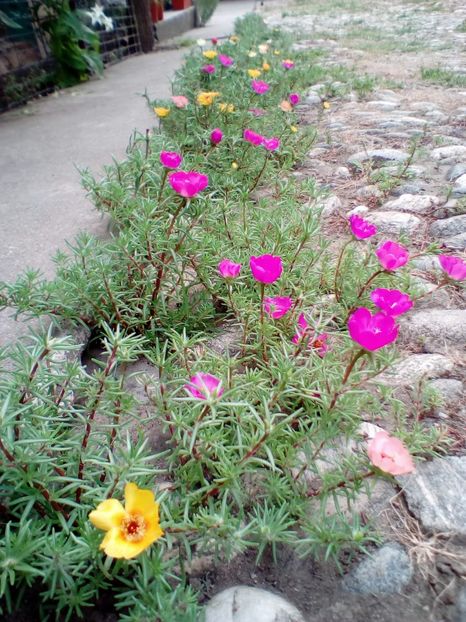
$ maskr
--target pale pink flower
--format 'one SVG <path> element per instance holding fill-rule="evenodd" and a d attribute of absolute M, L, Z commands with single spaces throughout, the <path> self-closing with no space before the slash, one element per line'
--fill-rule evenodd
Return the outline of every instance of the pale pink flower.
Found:
<path fill-rule="evenodd" d="M 214 145 L 218 145 L 223 139 L 223 133 L 220 128 L 215 128 L 211 133 L 210 138 L 211 144 Z"/>
<path fill-rule="evenodd" d="M 267 83 L 263 81 L 257 80 L 252 80 L 251 83 L 251 88 L 258 94 L 265 94 L 270 89 L 270 85 Z"/>
<path fill-rule="evenodd" d="M 350 317 L 348 323 L 348 328 L 351 338 L 363 348 L 369 351 L 373 351 L 381 348 L 393 342 L 397 339 L 399 328 L 394 319 L 382 312 L 372 315 L 369 309 L 362 307 L 356 310 Z"/>
<path fill-rule="evenodd" d="M 249 129 L 245 129 L 243 133 L 243 138 L 247 141 L 256 146 L 257 146 L 261 145 L 264 139 L 264 137 Z"/>
<path fill-rule="evenodd" d="M 170 174 L 169 179 L 169 183 L 174 191 L 183 197 L 188 198 L 192 198 L 207 187 L 209 181 L 207 176 L 198 172 L 193 171 L 191 172 L 180 171 Z"/>
<path fill-rule="evenodd" d="M 185 390 L 195 398 L 201 400 L 208 400 L 212 398 L 219 398 L 225 392 L 221 386 L 222 383 L 220 379 L 208 373 L 199 372 L 190 378 L 189 383 L 184 386 Z"/>
<path fill-rule="evenodd" d="M 268 254 L 265 254 L 257 257 L 253 256 L 250 259 L 250 268 L 255 280 L 267 284 L 272 283 L 279 279 L 282 273 L 283 269 L 281 257 Z"/>
<path fill-rule="evenodd" d="M 312 334 L 309 330 L 309 325 L 303 313 L 301 313 L 298 319 L 297 333 L 293 336 L 292 341 L 293 343 L 298 344 L 304 339 L 308 341 L 307 346 L 308 347 L 316 350 L 318 355 L 322 357 L 329 351 L 329 345 L 327 344 L 328 334 L 324 333 L 318 335 Z"/>
<path fill-rule="evenodd" d="M 218 265 L 218 270 L 221 276 L 227 279 L 232 279 L 238 277 L 242 267 L 242 264 L 238 263 L 234 263 L 234 262 L 228 259 L 223 259 Z"/>
<path fill-rule="evenodd" d="M 349 221 L 350 227 L 353 234 L 357 239 L 363 239 L 368 238 L 374 236 L 377 232 L 377 227 L 356 214 L 350 215 Z"/>
<path fill-rule="evenodd" d="M 289 102 L 294 106 L 296 106 L 300 101 L 300 97 L 298 93 L 291 93 L 289 96 Z"/>
<path fill-rule="evenodd" d="M 416 469 L 412 458 L 408 450 L 399 438 L 392 437 L 385 431 L 380 431 L 369 441 L 367 451 L 369 458 L 373 465 L 377 467 L 383 471 L 392 475 L 401 475 L 411 473 Z"/>
<path fill-rule="evenodd" d="M 266 150 L 270 151 L 274 151 L 278 149 L 280 145 L 280 141 L 278 138 L 274 137 L 268 139 L 264 137 L 263 137 L 262 141 L 262 145 Z"/>
<path fill-rule="evenodd" d="M 160 154 L 160 161 L 164 167 L 170 169 L 174 169 L 179 167 L 182 161 L 182 156 L 179 152 L 174 152 L 162 151 Z"/>
<path fill-rule="evenodd" d="M 219 62 L 224 66 L 227 67 L 232 66 L 234 63 L 234 59 L 231 57 L 226 55 L 220 54 L 219 53 L 218 58 Z"/>
<path fill-rule="evenodd" d="M 376 254 L 383 268 L 388 271 L 393 271 L 407 263 L 409 259 L 409 251 L 404 247 L 392 241 L 387 241 L 376 250 Z"/>
<path fill-rule="evenodd" d="M 292 305 L 292 300 L 288 297 L 282 297 L 278 296 L 276 297 L 265 297 L 263 303 L 263 307 L 265 312 L 273 319 L 278 319 L 284 316 L 290 309 Z"/>
<path fill-rule="evenodd" d="M 439 261 L 442 268 L 448 275 L 452 279 L 460 281 L 466 279 L 466 263 L 461 257 L 455 256 L 439 255 Z"/>
<path fill-rule="evenodd" d="M 189 102 L 188 98 L 182 95 L 178 95 L 180 96 L 172 96 L 172 101 L 176 107 L 181 109 L 186 107 L 189 103 Z"/>
<path fill-rule="evenodd" d="M 396 289 L 377 288 L 371 292 L 370 297 L 373 303 L 389 316 L 397 316 L 407 312 L 413 307 L 413 302 L 408 295 Z"/>

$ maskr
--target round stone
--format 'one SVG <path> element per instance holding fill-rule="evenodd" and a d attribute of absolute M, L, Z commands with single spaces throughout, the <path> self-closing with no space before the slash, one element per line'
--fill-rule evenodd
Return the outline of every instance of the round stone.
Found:
<path fill-rule="evenodd" d="M 344 587 L 349 591 L 364 594 L 383 594 L 400 593 L 405 585 L 410 582 L 413 571 L 409 557 L 404 548 L 399 543 L 387 543 L 369 557 L 365 558 L 344 580 Z"/>
<path fill-rule="evenodd" d="M 245 586 L 236 586 L 224 590 L 213 597 L 205 607 L 205 622 L 304 622 L 304 618 L 296 607 L 280 596 L 262 589 Z"/>

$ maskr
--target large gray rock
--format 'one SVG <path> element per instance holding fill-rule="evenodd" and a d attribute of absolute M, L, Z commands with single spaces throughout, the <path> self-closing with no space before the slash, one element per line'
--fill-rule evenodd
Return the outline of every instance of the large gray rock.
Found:
<path fill-rule="evenodd" d="M 437 392 L 441 397 L 443 404 L 448 405 L 460 401 L 463 396 L 463 384 L 460 380 L 444 378 L 445 379 L 436 379 L 429 382 L 429 386 Z"/>
<path fill-rule="evenodd" d="M 410 509 L 416 516 L 427 530 L 455 534 L 466 535 L 466 456 L 459 457 L 452 456 L 444 458 L 437 458 L 431 461 L 418 464 L 415 472 L 404 476 L 397 476 L 397 480 L 403 488 Z"/>
<path fill-rule="evenodd" d="M 425 352 L 430 352 L 447 353 L 456 349 L 463 349 L 466 342 L 466 310 L 456 309 L 451 310 L 439 309 L 432 309 L 409 313 L 399 320 L 400 326 L 400 335 L 401 339 L 409 341 L 423 347 Z"/>
<path fill-rule="evenodd" d="M 446 176 L 447 181 L 454 181 L 460 177 L 466 174 L 466 164 L 464 163 L 458 163 L 449 169 L 446 175 Z"/>
<path fill-rule="evenodd" d="M 453 250 L 466 250 L 466 232 L 460 234 L 444 238 L 439 240 L 445 248 L 449 248 Z"/>
<path fill-rule="evenodd" d="M 387 162 L 393 162 L 404 163 L 409 158 L 409 154 L 401 150 L 388 148 L 386 149 L 377 149 L 360 152 L 355 153 L 348 158 L 347 164 L 355 168 L 361 168 L 361 165 L 366 162 L 378 163 L 379 164 Z"/>
<path fill-rule="evenodd" d="M 403 212 L 409 212 L 419 214 L 427 214 L 431 212 L 433 208 L 439 205 L 441 201 L 437 196 L 430 195 L 403 194 L 396 199 L 386 202 L 382 207 L 383 210 L 393 210 Z"/>
<path fill-rule="evenodd" d="M 457 178 L 455 183 L 453 187 L 453 195 L 456 196 L 462 197 L 462 196 L 466 195 L 466 174 L 464 174 Z"/>
<path fill-rule="evenodd" d="M 444 238 L 451 236 L 457 236 L 455 235 L 466 233 L 466 214 L 459 215 L 436 221 L 431 225 L 430 230 L 433 236 Z"/>
<path fill-rule="evenodd" d="M 429 379 L 438 378 L 451 372 L 454 368 L 454 364 L 452 360 L 445 356 L 438 354 L 413 354 L 390 368 L 390 369 L 376 378 L 375 382 L 381 384 L 392 386 L 409 386 L 414 384 L 422 379 Z"/>
<path fill-rule="evenodd" d="M 421 228 L 422 222 L 418 217 L 411 214 L 395 211 L 381 211 L 372 213 L 368 216 L 368 220 L 372 223 L 376 225 L 380 233 L 395 234 L 399 235 L 400 233 L 413 234 Z"/>
<path fill-rule="evenodd" d="M 205 607 L 205 622 L 304 622 L 303 616 L 293 605 L 283 598 L 266 590 L 245 586 L 236 586 L 224 590 L 213 597 Z"/>
<path fill-rule="evenodd" d="M 405 550 L 400 544 L 391 542 L 386 544 L 370 556 L 364 559 L 345 579 L 343 583 L 346 590 L 363 594 L 385 594 L 400 593 L 411 580 L 413 572 L 411 561 Z"/>
<path fill-rule="evenodd" d="M 436 148 L 431 151 L 430 154 L 433 159 L 439 161 L 452 158 L 459 157 L 464 157 L 466 154 L 466 146 L 460 145 L 450 145 Z"/>

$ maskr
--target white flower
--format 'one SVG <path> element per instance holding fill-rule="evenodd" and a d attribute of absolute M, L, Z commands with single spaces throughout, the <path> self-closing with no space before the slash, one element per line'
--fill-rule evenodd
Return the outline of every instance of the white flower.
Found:
<path fill-rule="evenodd" d="M 91 26 L 104 26 L 106 31 L 110 31 L 113 30 L 113 20 L 109 17 L 104 14 L 103 8 L 100 4 L 96 3 L 94 7 L 89 11 L 85 11 L 86 15 L 91 19 Z"/>
<path fill-rule="evenodd" d="M 261 54 L 265 54 L 267 53 L 269 49 L 269 45 L 265 44 L 260 44 L 258 47 L 258 49 Z"/>
<path fill-rule="evenodd" d="M 197 44 L 201 47 L 205 46 L 207 42 L 206 41 L 205 39 L 199 38 L 201 39 L 197 39 Z"/>
<path fill-rule="evenodd" d="M 257 56 L 257 52 L 253 51 L 249 51 L 251 52 L 248 52 L 248 57 L 253 58 Z"/>

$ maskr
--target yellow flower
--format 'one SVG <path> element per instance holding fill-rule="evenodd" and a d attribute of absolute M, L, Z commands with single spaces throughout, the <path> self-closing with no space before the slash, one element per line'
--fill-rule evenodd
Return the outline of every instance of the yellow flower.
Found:
<path fill-rule="evenodd" d="M 330 103 L 328 101 L 324 101 L 322 105 L 324 109 L 330 109 Z"/>
<path fill-rule="evenodd" d="M 265 54 L 268 52 L 269 48 L 270 47 L 266 44 L 260 44 L 259 46 L 258 44 L 258 49 L 261 54 Z"/>
<path fill-rule="evenodd" d="M 253 51 L 249 51 L 251 52 L 248 52 L 248 57 L 253 58 L 257 56 L 257 52 Z"/>
<path fill-rule="evenodd" d="M 261 71 L 257 69 L 248 69 L 248 75 L 252 78 L 254 79 L 259 77 L 261 75 Z"/>
<path fill-rule="evenodd" d="M 200 105 L 205 106 L 209 106 L 213 104 L 215 97 L 219 96 L 221 94 L 218 92 L 202 92 L 198 94 L 197 99 L 197 103 Z"/>
<path fill-rule="evenodd" d="M 270 65 L 266 62 L 264 62 L 262 66 L 262 69 L 265 71 L 269 71 L 270 69 Z"/>
<path fill-rule="evenodd" d="M 221 112 L 227 113 L 231 113 L 234 112 L 235 108 L 233 104 L 224 103 L 220 103 L 219 102 L 218 107 Z"/>
<path fill-rule="evenodd" d="M 229 39 L 230 42 L 233 43 L 237 43 L 239 41 L 239 37 L 236 35 L 232 35 Z"/>
<path fill-rule="evenodd" d="M 90 512 L 89 519 L 94 526 L 107 532 L 100 546 L 108 557 L 129 559 L 134 558 L 161 537 L 164 533 L 159 524 L 159 506 L 155 499 L 152 490 L 141 489 L 134 483 L 128 483 L 125 487 L 125 507 L 116 499 L 108 499 L 100 503 L 94 511 Z"/>
<path fill-rule="evenodd" d="M 298 128 L 295 126 L 294 125 L 290 126 L 290 128 L 291 132 L 296 133 L 298 132 Z"/>
<path fill-rule="evenodd" d="M 293 108 L 290 102 L 286 100 L 283 100 L 279 105 L 280 109 L 285 112 L 289 112 L 292 111 Z"/>
<path fill-rule="evenodd" d="M 237 170 L 238 169 L 238 165 L 237 162 L 232 162 L 231 167 L 233 170 Z"/>
<path fill-rule="evenodd" d="M 207 50 L 203 52 L 203 56 L 208 59 L 211 60 L 213 60 L 217 55 L 218 54 L 217 51 L 213 50 Z"/>
<path fill-rule="evenodd" d="M 170 113 L 170 109 L 165 107 L 154 107 L 154 111 L 158 118 L 163 118 L 167 117 Z"/>
<path fill-rule="evenodd" d="M 282 53 L 281 52 L 280 50 L 276 50 L 272 53 L 274 53 L 274 55 L 278 56 Z"/>

